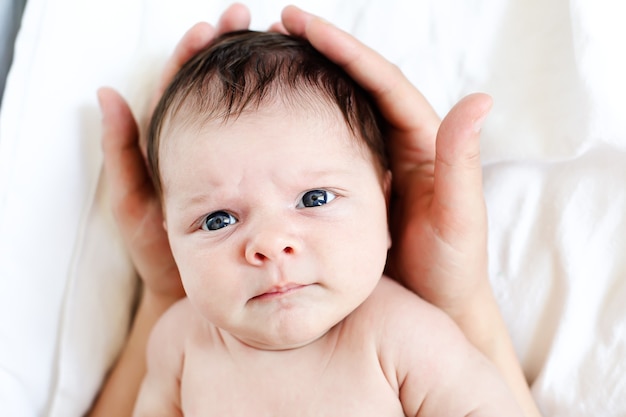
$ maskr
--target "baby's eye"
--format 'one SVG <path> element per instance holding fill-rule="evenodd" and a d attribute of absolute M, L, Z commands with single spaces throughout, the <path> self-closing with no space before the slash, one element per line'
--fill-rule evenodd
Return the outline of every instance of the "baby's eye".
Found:
<path fill-rule="evenodd" d="M 206 216 L 203 220 L 201 225 L 201 229 L 207 231 L 213 231 L 218 230 L 225 227 L 233 224 L 237 222 L 236 218 L 230 214 L 224 211 L 217 211 Z"/>
<path fill-rule="evenodd" d="M 330 202 L 336 198 L 335 194 L 329 191 L 323 190 L 312 190 L 304 193 L 297 205 L 297 208 L 304 208 L 321 206 L 326 204 Z"/>

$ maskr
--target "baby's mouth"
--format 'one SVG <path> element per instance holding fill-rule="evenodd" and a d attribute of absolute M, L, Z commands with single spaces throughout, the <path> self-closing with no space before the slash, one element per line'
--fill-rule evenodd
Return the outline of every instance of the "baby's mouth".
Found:
<path fill-rule="evenodd" d="M 252 300 L 269 300 L 282 297 L 291 294 L 300 290 L 308 286 L 307 285 L 292 283 L 285 284 L 273 286 L 262 293 L 252 298 Z"/>

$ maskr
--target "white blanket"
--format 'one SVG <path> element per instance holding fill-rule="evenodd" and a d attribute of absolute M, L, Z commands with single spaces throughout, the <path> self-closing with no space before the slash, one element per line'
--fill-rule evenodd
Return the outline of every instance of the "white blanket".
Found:
<path fill-rule="evenodd" d="M 625 7 L 624 2 L 603 0 L 357 0 L 344 3 L 332 0 L 301 0 L 297 4 L 341 26 L 400 66 L 442 115 L 462 96 L 475 91 L 488 92 L 496 101 L 483 134 L 484 181 L 490 221 L 490 270 L 493 286 L 537 401 L 545 416 L 565 417 L 590 416 L 626 416 L 626 112 Z M 0 402 L 3 416 L 79 416 L 87 409 L 121 345 L 127 328 L 136 280 L 109 213 L 104 184 L 101 178 L 100 121 L 95 92 L 100 85 L 112 85 L 123 93 L 137 113 L 141 113 L 161 66 L 185 30 L 200 19 L 214 23 L 229 2 L 201 0 L 28 0 L 0 115 Z M 250 0 L 254 29 L 263 29 L 276 20 L 286 1 Z"/>

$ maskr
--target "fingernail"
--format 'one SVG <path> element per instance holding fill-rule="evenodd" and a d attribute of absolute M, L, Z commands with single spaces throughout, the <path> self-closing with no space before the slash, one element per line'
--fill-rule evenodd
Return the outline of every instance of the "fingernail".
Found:
<path fill-rule="evenodd" d="M 292 6 L 300 10 L 300 12 L 301 12 L 306 15 L 307 19 L 307 25 L 311 23 L 313 21 L 317 21 L 324 24 L 330 25 L 331 23 L 325 19 L 321 17 L 302 9 L 301 9 L 296 6 Z"/>
<path fill-rule="evenodd" d="M 477 119 L 474 123 L 474 129 L 475 133 L 480 133 L 482 129 L 484 122 L 488 115 L 489 114 L 484 114 L 484 115 Z"/>
<path fill-rule="evenodd" d="M 103 104 L 101 96 L 101 89 L 98 89 L 96 93 L 97 97 L 98 104 L 100 112 L 101 117 L 101 121 L 104 122 L 105 121 L 105 117 L 106 115 L 103 108 Z"/>

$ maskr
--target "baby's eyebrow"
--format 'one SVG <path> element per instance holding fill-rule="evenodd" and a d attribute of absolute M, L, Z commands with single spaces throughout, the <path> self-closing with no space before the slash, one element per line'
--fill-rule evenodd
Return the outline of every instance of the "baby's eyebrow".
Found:
<path fill-rule="evenodd" d="M 292 192 L 302 192 L 314 187 L 322 187 L 331 185 L 327 182 L 336 183 L 339 178 L 341 183 L 344 179 L 353 175 L 352 170 L 348 167 L 325 167 L 318 170 L 306 170 L 290 173 L 286 176 L 289 180 L 279 180 L 278 183 L 283 183 L 279 188 L 285 187 Z M 197 206 L 205 206 L 210 205 L 218 200 L 222 205 L 226 203 L 231 203 L 241 197 L 238 192 L 233 192 L 232 186 L 217 183 L 211 185 L 208 190 L 204 190 L 196 192 L 190 190 L 186 193 L 177 196 L 174 205 L 175 209 L 182 211 L 191 209 Z"/>
<path fill-rule="evenodd" d="M 343 167 L 339 167 L 327 168 L 313 171 L 309 170 L 306 170 L 294 176 L 294 178 L 299 178 L 303 179 L 307 181 L 324 180 L 328 178 L 332 178 L 340 176 L 350 175 L 352 172 L 350 168 L 342 166 Z"/>
<path fill-rule="evenodd" d="M 176 203 L 175 207 L 179 210 L 183 210 L 195 207 L 196 206 L 206 205 L 211 199 L 210 194 L 192 194 L 194 195 L 181 197 Z"/>

